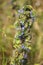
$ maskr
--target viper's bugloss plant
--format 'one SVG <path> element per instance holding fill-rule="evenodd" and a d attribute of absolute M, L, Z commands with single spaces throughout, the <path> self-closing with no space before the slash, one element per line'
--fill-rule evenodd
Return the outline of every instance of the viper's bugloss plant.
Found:
<path fill-rule="evenodd" d="M 33 7 L 31 5 L 26 5 L 22 7 L 21 9 L 17 10 L 17 14 L 16 14 L 18 18 L 17 19 L 19 20 L 17 22 L 15 20 L 14 27 L 16 31 L 15 36 L 14 36 L 14 40 L 13 40 L 13 47 L 14 47 L 14 51 L 16 51 L 16 52 L 14 52 L 16 55 L 14 55 L 14 58 L 13 61 L 11 61 L 11 65 L 27 65 L 28 64 L 31 63 L 32 42 L 31 42 L 31 39 L 32 39 L 31 27 L 32 28 L 34 22 L 34 19 L 35 19 L 35 11 L 33 10 Z M 29 56 L 30 56 L 30 59 L 29 59 Z M 30 60 L 30 61 L 29 60 Z"/>

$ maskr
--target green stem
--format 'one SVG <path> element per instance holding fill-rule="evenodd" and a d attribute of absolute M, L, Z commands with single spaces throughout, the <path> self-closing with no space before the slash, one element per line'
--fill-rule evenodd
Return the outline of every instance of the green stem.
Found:
<path fill-rule="evenodd" d="M 5 55 L 3 50 L 3 56 L 2 65 L 7 65 L 7 57 L 6 59 Z"/>
<path fill-rule="evenodd" d="M 2 64 L 3 65 L 4 65 L 4 53 L 3 51 L 3 55 L 2 59 L 3 57 Z"/>

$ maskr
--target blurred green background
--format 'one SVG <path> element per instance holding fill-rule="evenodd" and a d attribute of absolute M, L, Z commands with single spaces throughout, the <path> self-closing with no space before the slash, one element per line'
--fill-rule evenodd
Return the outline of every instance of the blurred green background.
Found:
<path fill-rule="evenodd" d="M 19 6 L 21 8 L 26 5 L 25 4 L 29 4 L 29 5 L 32 5 L 33 9 L 35 9 L 36 10 L 36 18 L 32 28 L 32 31 L 31 31 L 33 36 L 33 39 L 32 39 L 32 46 L 34 47 L 32 49 L 34 50 L 32 51 L 32 55 L 31 55 L 32 57 L 31 65 L 35 64 L 34 65 L 43 65 L 43 0 L 14 0 L 12 1 L 12 0 L 0 0 L 0 65 L 10 65 L 10 61 L 14 59 L 14 57 L 12 57 L 14 55 L 12 53 L 13 52 L 14 48 L 13 48 L 13 40 L 14 40 L 14 36 L 16 32 L 15 32 L 16 30 L 15 31 L 14 24 L 18 19 L 17 17 L 13 17 L 13 14 L 16 14 L 17 13 L 17 10 L 16 9 L 14 10 L 12 8 L 13 7 L 13 4 L 17 4 L 17 6 Z M 13 4 L 12 4 L 13 1 Z M 32 64 L 32 63 L 34 63 Z M 11 57 L 12 57 L 12 58 Z"/>

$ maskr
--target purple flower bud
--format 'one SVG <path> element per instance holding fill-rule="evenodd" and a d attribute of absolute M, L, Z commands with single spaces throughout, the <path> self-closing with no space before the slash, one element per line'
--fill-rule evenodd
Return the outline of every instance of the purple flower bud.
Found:
<path fill-rule="evenodd" d="M 30 52 L 30 49 L 27 48 L 27 52 Z"/>
<path fill-rule="evenodd" d="M 22 45 L 22 49 L 26 48 L 24 47 L 26 46 Z"/>
<path fill-rule="evenodd" d="M 27 54 L 24 54 L 23 57 L 26 58 L 27 58 Z"/>

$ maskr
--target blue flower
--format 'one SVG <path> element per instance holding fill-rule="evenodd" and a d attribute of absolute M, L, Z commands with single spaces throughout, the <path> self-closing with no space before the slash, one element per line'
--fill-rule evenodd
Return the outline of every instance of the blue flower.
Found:
<path fill-rule="evenodd" d="M 22 32 L 20 36 L 19 34 L 19 37 L 21 40 L 24 39 L 24 33 Z"/>
<path fill-rule="evenodd" d="M 25 28 L 24 27 L 23 21 L 20 21 L 20 24 L 21 28 Z"/>
<path fill-rule="evenodd" d="M 24 13 L 24 11 L 25 10 L 22 9 L 18 10 L 18 13 Z"/>

